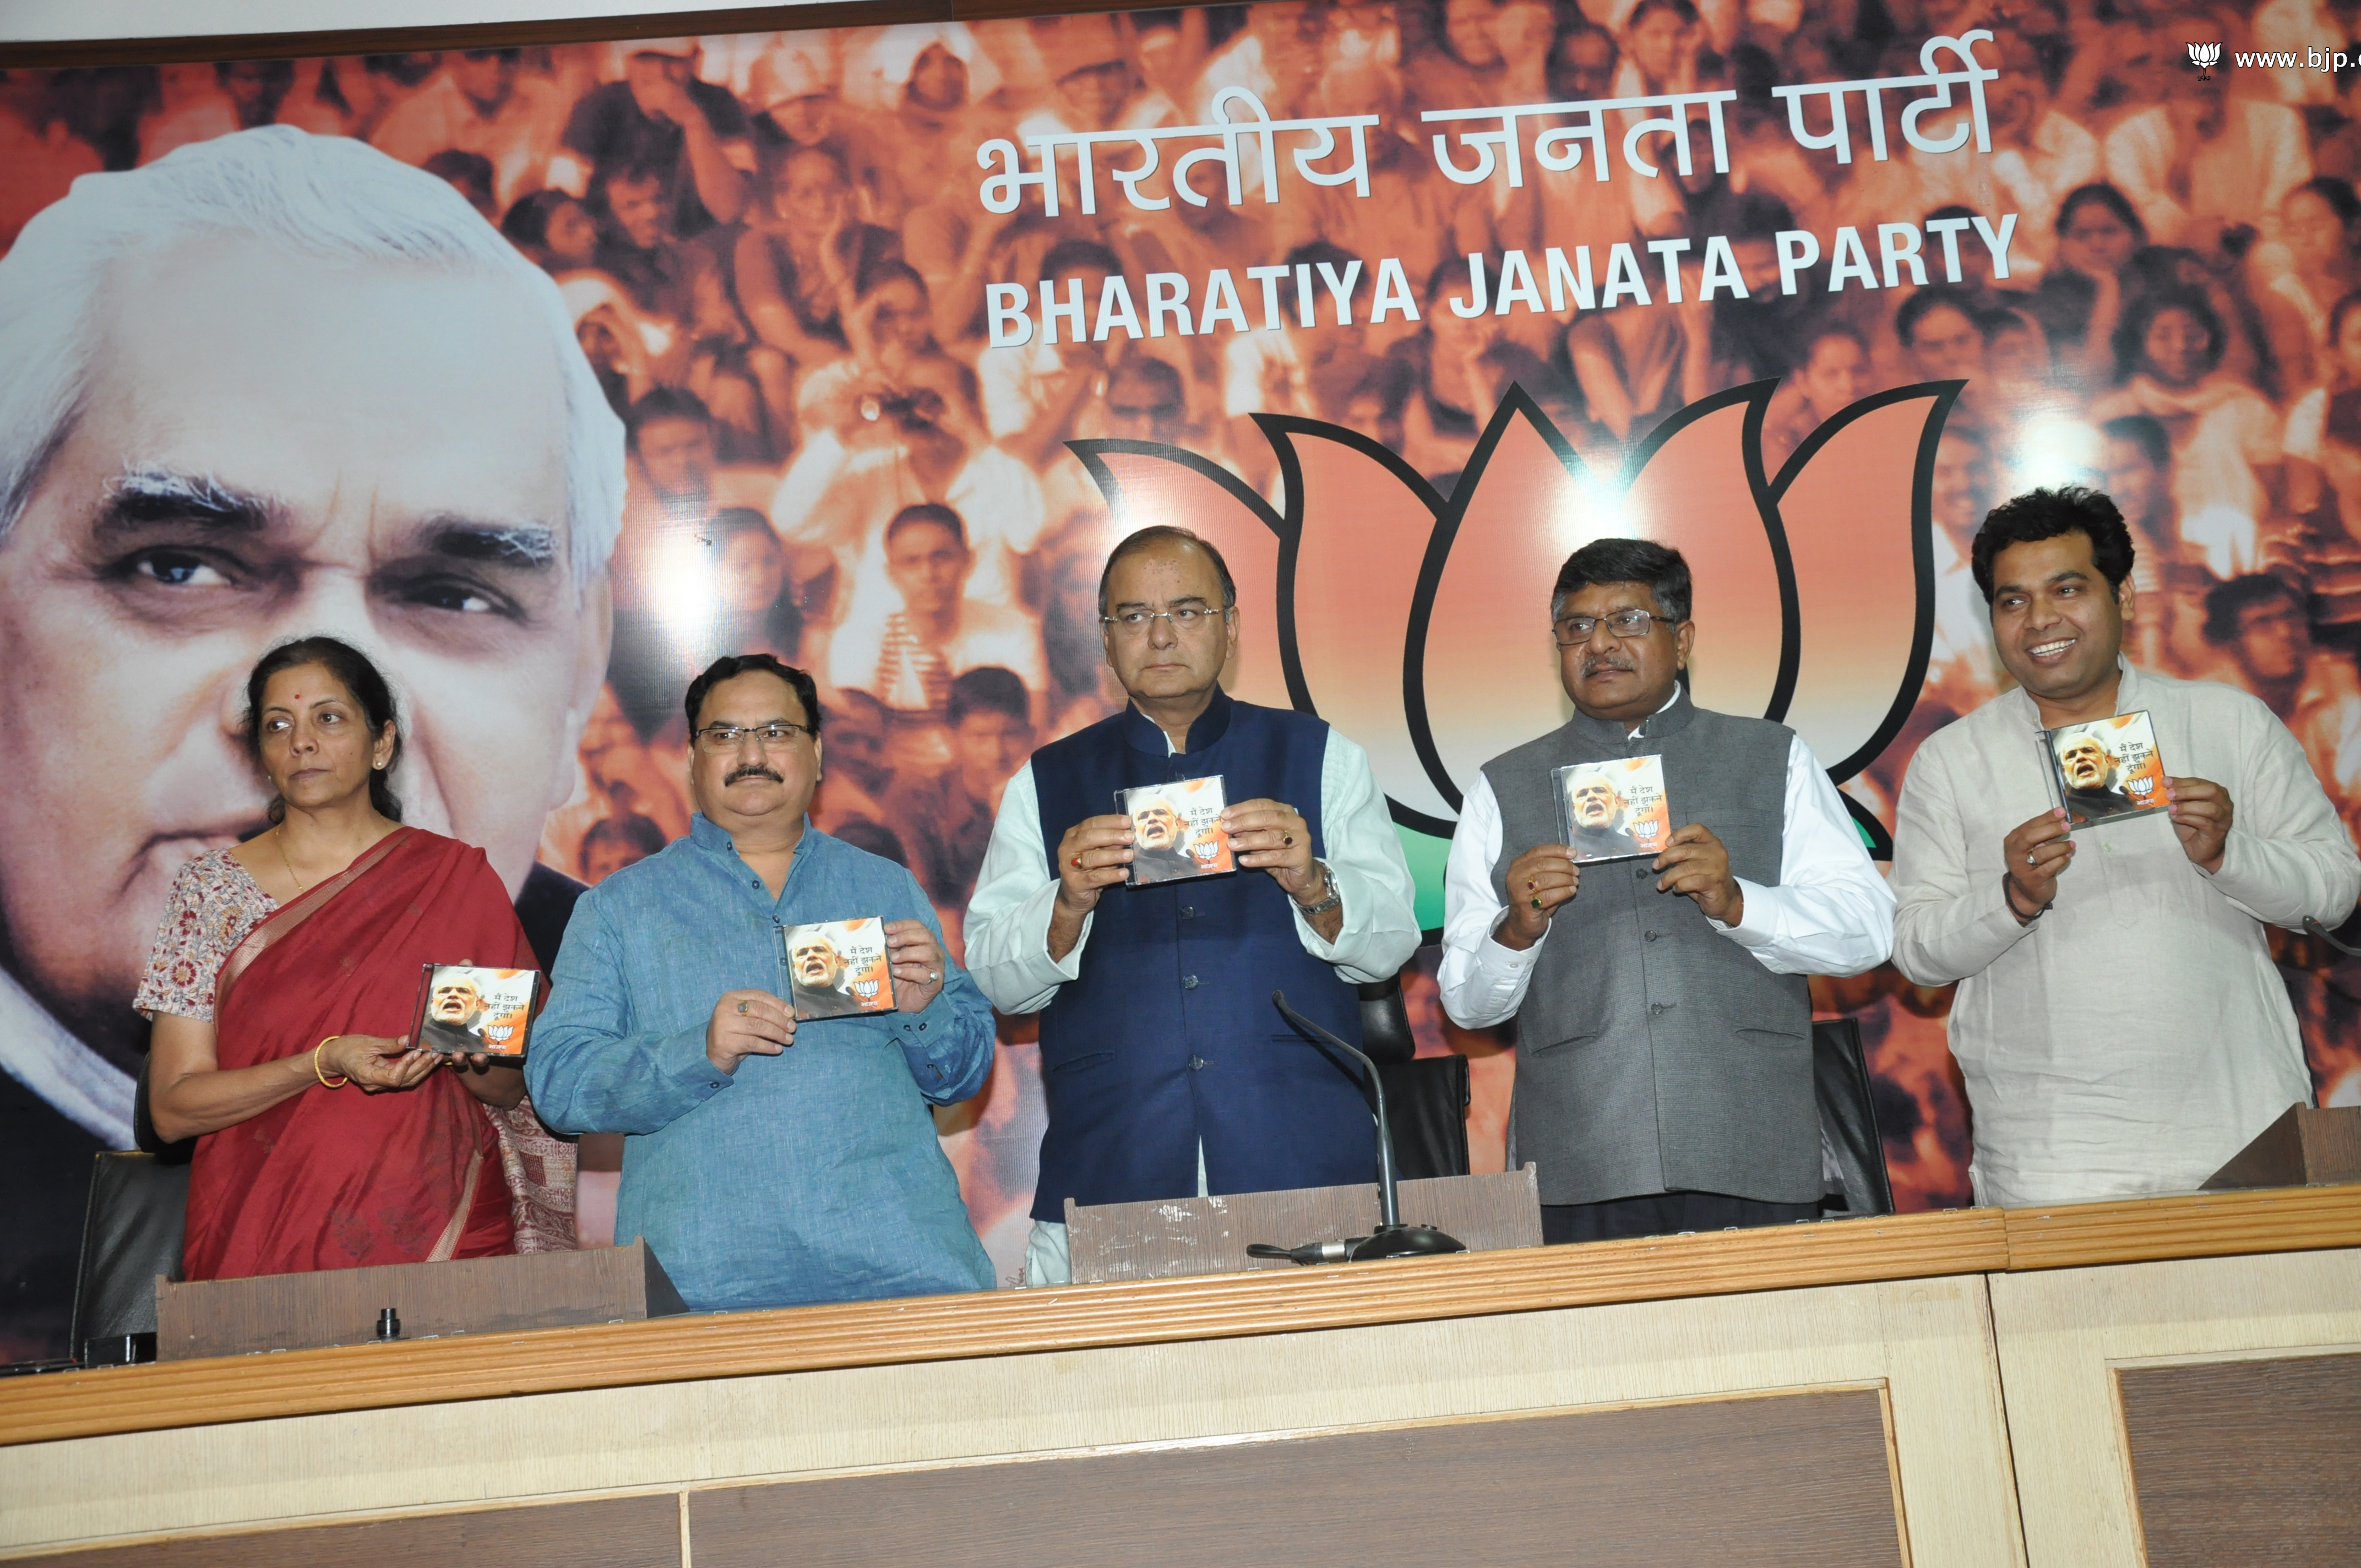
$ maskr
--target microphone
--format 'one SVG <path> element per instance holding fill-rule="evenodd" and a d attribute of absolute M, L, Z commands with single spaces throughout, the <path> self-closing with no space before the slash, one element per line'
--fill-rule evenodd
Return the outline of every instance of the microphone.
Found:
<path fill-rule="evenodd" d="M 1400 1216 L 1395 1152 L 1387 1115 L 1383 1082 L 1373 1061 L 1363 1052 L 1290 1007 L 1282 991 L 1275 991 L 1272 999 L 1281 1016 L 1324 1050 L 1348 1057 L 1360 1066 L 1374 1102 L 1381 1210 L 1380 1223 L 1371 1236 L 1308 1244 L 1290 1249 L 1256 1243 L 1247 1248 L 1250 1257 L 1288 1257 L 1299 1265 L 1456 1253 L 1466 1250 L 1463 1243 L 1432 1227 L 1402 1224 Z"/>
<path fill-rule="evenodd" d="M 2302 923 L 2305 931 L 2322 941 L 2339 953 L 2348 957 L 2361 957 L 2361 948 L 2356 948 L 2343 942 L 2315 917 L 2307 916 Z"/>

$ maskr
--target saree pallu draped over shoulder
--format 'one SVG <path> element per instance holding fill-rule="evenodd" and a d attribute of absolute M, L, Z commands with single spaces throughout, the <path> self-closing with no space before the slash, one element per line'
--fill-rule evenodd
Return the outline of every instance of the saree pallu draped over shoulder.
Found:
<path fill-rule="evenodd" d="M 498 1255 L 512 1251 L 512 1227 L 497 1135 L 486 1111 L 450 1070 L 439 1069 L 412 1090 L 377 1093 L 314 1087 L 247 1121 L 200 1138 L 192 1168 L 184 1259 L 186 1277 L 200 1280 Z M 412 1028 L 423 965 L 437 961 L 529 967 L 535 963 L 504 887 L 479 849 L 416 828 L 401 828 L 362 854 L 345 871 L 282 906 L 255 928 L 224 962 L 215 983 L 216 1059 L 225 1069 L 293 1058 L 338 1033 L 401 1037 Z"/>

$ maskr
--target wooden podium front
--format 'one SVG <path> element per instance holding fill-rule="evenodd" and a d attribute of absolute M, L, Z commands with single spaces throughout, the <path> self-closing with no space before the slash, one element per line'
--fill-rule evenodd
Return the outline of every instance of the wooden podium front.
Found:
<path fill-rule="evenodd" d="M 1370 1234 L 1380 1221 L 1380 1195 L 1375 1184 L 1088 1206 L 1065 1202 L 1071 1279 L 1080 1285 L 1299 1266 L 1290 1260 L 1250 1257 L 1245 1249 L 1257 1242 L 1288 1246 Z M 1516 1171 L 1403 1180 L 1397 1198 L 1403 1223 L 1440 1228 L 1474 1253 L 1541 1245 L 1543 1240 L 1535 1165 Z"/>
<path fill-rule="evenodd" d="M 688 1310 L 643 1240 L 636 1239 L 627 1246 L 197 1282 L 157 1278 L 158 1360 L 169 1361 L 359 1344 L 375 1341 L 380 1310 L 395 1310 L 404 1341 L 616 1322 L 679 1314 Z"/>
<path fill-rule="evenodd" d="M 1974 1210 L 1378 1262 L 669 1318 L 101 1369 L 0 1380 L 0 1560 L 69 1568 L 344 1568 L 357 1562 L 492 1568 L 862 1568 L 943 1561 L 972 1568 L 1682 1568 L 1722 1561 L 1798 1568 L 2188 1568 L 2354 1562 L 2353 1476 L 2361 1445 L 2361 1186 L 2292 1188 L 2020 1211 Z"/>

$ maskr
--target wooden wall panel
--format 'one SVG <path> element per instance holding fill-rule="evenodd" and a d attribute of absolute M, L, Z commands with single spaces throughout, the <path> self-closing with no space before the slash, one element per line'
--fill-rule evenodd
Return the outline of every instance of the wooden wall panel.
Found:
<path fill-rule="evenodd" d="M 2290 1568 L 2346 1568 L 2361 1560 L 2361 1354 L 2249 1359 L 2120 1369 L 2117 1380 L 2147 1568 L 2215 1568 L 2219 1564 L 2268 1563 Z"/>
<path fill-rule="evenodd" d="M 170 1533 L 261 1529 L 330 1515 L 350 1518 L 676 1487 L 701 1488 L 1175 1444 L 1252 1442 L 1279 1434 L 1587 1409 L 1850 1385 L 1885 1386 L 1914 1568 L 2022 1568 L 1983 1279 L 1967 1276 L 1191 1341 L 730 1377 L 379 1409 L 27 1444 L 0 1449 L 0 1558 Z M 523 1373 L 538 1334 L 509 1340 Z M 1704 1564 L 1744 1559 L 1751 1539 Z M 247 1360 L 258 1371 L 307 1352 Z M 921 1561 L 959 1562 L 950 1548 Z M 701 1371 L 685 1356 L 675 1375 Z"/>
<path fill-rule="evenodd" d="M 1422 1568 L 1451 1562 L 1500 1568 L 1688 1568 L 1735 1555 L 1760 1568 L 1844 1568 L 1904 1562 L 1881 1392 L 1862 1387 L 1548 1416 L 1489 1420 L 710 1490 L 690 1497 L 690 1538 L 697 1568 L 767 1568 L 789 1557 L 801 1568 L 872 1568 L 954 1558 L 972 1568 Z"/>
<path fill-rule="evenodd" d="M 2211 1258 L 1993 1276 L 1989 1289 L 2029 1568 L 2140 1568 L 2144 1563 L 2117 1376 L 2142 1367 L 2361 1350 L 2361 1249 L 2249 1257 Z M 2278 1559 L 2224 1555 L 2213 1560 L 2223 1568 Z M 2347 1564 L 2361 1561 L 2361 1551 L 2348 1545 Z"/>
<path fill-rule="evenodd" d="M 211 1536 L 18 1559 L 19 1568 L 682 1568 L 678 1495 L 663 1494 Z"/>

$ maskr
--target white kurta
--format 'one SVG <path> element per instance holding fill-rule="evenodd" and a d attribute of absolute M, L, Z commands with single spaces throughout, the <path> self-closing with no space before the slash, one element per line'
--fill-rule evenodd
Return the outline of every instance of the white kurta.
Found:
<path fill-rule="evenodd" d="M 1960 982 L 1948 1029 L 1971 1102 L 1974 1149 L 1971 1171 L 1979 1201 L 2022 1207 L 2193 1190 L 2291 1104 L 2312 1100 L 2297 1021 L 2266 942 L 2265 924 L 2299 929 L 2307 916 L 2335 927 L 2361 894 L 2361 861 L 2294 737 L 2260 701 L 2225 685 L 2173 679 L 2125 667 L 2117 712 L 2148 711 L 2169 774 L 2211 780 L 2228 790 L 2235 814 L 2219 872 L 2209 876 L 2190 861 L 2163 814 L 2084 829 L 2049 914 L 2021 927 L 2003 901 L 2004 837 L 2052 805 L 2039 756 L 2037 709 L 2023 690 L 2008 692 L 1929 738 L 1915 754 L 1902 794 L 1895 842 L 1895 965 L 1916 982 Z"/>

